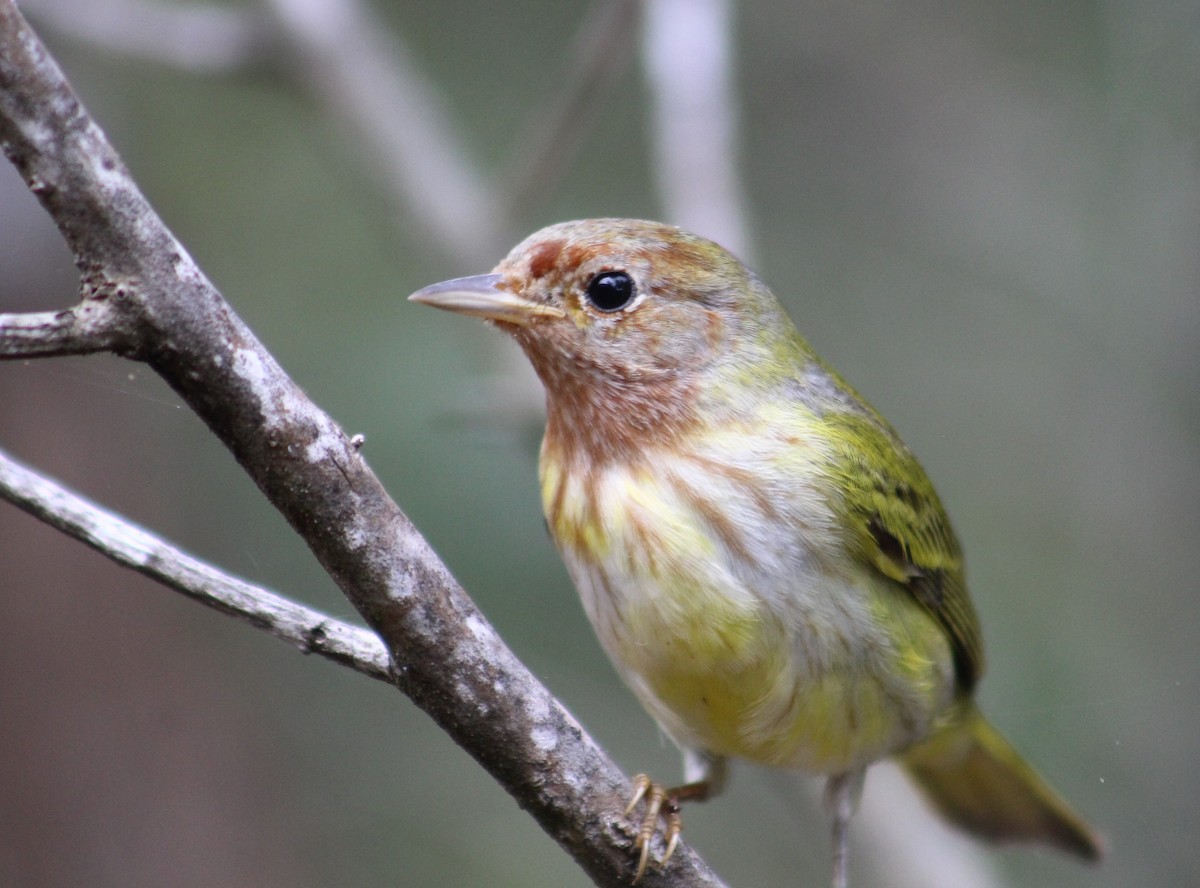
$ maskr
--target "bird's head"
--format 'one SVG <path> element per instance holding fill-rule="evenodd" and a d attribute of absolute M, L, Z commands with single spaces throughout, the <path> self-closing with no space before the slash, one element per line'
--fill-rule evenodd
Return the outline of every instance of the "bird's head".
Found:
<path fill-rule="evenodd" d="M 491 273 L 438 283 L 414 293 L 409 299 L 450 311 L 482 317 L 514 337 L 526 353 L 547 390 L 550 436 L 569 431 L 575 441 L 607 452 L 677 433 L 696 420 L 702 398 L 718 393 L 763 362 L 779 363 L 780 353 L 794 347 L 791 323 L 767 288 L 737 258 L 713 242 L 661 223 L 619 219 L 597 219 L 555 224 L 523 240 Z"/>

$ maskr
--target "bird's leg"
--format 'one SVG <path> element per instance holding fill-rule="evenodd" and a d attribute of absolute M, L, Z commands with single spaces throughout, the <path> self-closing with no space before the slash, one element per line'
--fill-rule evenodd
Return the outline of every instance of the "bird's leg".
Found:
<path fill-rule="evenodd" d="M 849 822 L 857 807 L 861 794 L 866 770 L 831 776 L 827 783 L 825 793 L 825 804 L 832 820 L 833 875 L 832 880 L 833 888 L 848 888 L 848 830 Z"/>
<path fill-rule="evenodd" d="M 645 806 L 634 848 L 640 852 L 637 870 L 633 882 L 638 882 L 648 867 L 651 841 L 657 830 L 660 815 L 665 823 L 664 838 L 667 846 L 657 865 L 665 866 L 673 854 L 682 830 L 680 806 L 683 801 L 703 801 L 713 797 L 721 790 L 726 773 L 725 760 L 719 757 L 684 749 L 685 784 L 672 788 L 667 788 L 653 781 L 645 773 L 634 777 L 634 793 L 625 813 L 631 814 L 639 802 L 645 801 Z"/>

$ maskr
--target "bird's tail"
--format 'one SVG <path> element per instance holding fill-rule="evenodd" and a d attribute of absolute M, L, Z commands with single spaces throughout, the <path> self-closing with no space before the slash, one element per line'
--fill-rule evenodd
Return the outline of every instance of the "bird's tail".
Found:
<path fill-rule="evenodd" d="M 1099 835 L 1052 789 L 970 703 L 960 716 L 900 755 L 899 760 L 937 810 L 952 823 L 980 837 L 993 841 L 1035 841 L 1049 844 L 1092 861 L 1100 859 L 1105 848 Z"/>

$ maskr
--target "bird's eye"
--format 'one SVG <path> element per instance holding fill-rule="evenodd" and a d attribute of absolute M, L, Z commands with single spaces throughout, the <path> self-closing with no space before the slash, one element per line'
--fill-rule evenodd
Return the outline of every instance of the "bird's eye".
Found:
<path fill-rule="evenodd" d="M 606 271 L 595 275 L 588 284 L 586 290 L 587 298 L 595 308 L 603 312 L 616 312 L 628 306 L 636 296 L 636 288 L 630 275 L 622 271 Z"/>

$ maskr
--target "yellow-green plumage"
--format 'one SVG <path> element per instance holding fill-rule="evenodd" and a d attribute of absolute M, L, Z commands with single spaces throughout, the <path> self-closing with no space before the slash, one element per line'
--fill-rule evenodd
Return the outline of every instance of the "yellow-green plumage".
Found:
<path fill-rule="evenodd" d="M 855 769 L 897 750 L 927 732 L 932 717 L 952 701 L 954 681 L 947 639 L 926 611 L 886 579 L 858 571 L 838 552 L 847 542 L 819 485 L 828 455 L 822 441 L 811 435 L 812 417 L 803 406 L 789 423 L 771 406 L 766 422 L 738 421 L 736 429 L 720 427 L 692 432 L 686 446 L 647 452 L 644 467 L 631 469 L 625 461 L 572 474 L 551 447 L 542 456 L 543 494 L 552 535 L 559 544 L 601 642 L 642 701 L 680 745 L 769 764 L 832 773 Z M 763 494 L 762 477 L 776 477 L 778 489 Z"/>
<path fill-rule="evenodd" d="M 713 764 L 728 756 L 829 775 L 836 795 L 835 834 L 844 855 L 844 829 L 863 770 L 877 759 L 897 755 L 943 813 L 970 830 L 993 839 L 1039 839 L 1092 858 L 1100 853 L 1097 838 L 983 720 L 969 699 L 984 667 L 978 621 L 967 594 L 959 545 L 930 480 L 890 426 L 812 352 L 768 289 L 736 259 L 716 245 L 668 226 L 628 220 L 595 220 L 551 226 L 519 244 L 491 275 L 437 285 L 414 295 L 419 301 L 488 318 L 519 341 L 547 389 L 548 422 L 539 465 L 546 519 L 604 649 L 642 703 L 678 745 Z"/>

